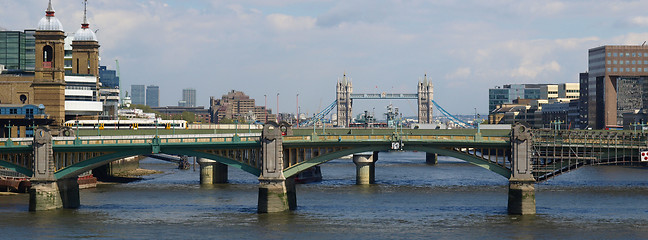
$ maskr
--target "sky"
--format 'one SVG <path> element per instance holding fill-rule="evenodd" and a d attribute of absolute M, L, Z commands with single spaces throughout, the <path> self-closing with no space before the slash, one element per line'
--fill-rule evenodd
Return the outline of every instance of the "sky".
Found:
<path fill-rule="evenodd" d="M 134 0 L 88 0 L 88 19 L 99 40 L 101 63 L 115 69 L 115 59 L 119 60 L 122 89 L 129 91 L 131 84 L 159 85 L 162 106 L 174 106 L 181 97 L 183 88 L 197 88 L 197 105 L 208 107 L 210 95 L 218 98 L 232 90 L 242 91 L 257 100 L 257 105 L 264 105 L 267 95 L 267 106 L 276 112 L 278 95 L 280 112 L 296 112 L 298 93 L 300 112 L 312 115 L 334 102 L 336 81 L 345 74 L 352 79 L 354 93 L 416 93 L 417 82 L 426 74 L 434 85 L 434 99 L 450 113 L 459 114 L 488 113 L 488 89 L 506 84 L 578 82 L 578 73 L 587 71 L 587 49 L 604 45 L 641 44 L 648 39 L 648 1 L 614 1 L 460 0 L 425 1 L 421 0 L 230 0 L 178 0 L 156 1 Z M 47 0 L 0 0 L 0 28 L 11 30 L 35 29 L 47 6 Z M 53 7 L 67 34 L 73 34 L 80 26 L 83 14 L 83 0 L 52 0 Z M 356 100 L 353 105 L 354 115 L 366 110 L 375 111 L 378 118 L 390 102 L 406 116 L 416 114 L 416 100 Z"/>

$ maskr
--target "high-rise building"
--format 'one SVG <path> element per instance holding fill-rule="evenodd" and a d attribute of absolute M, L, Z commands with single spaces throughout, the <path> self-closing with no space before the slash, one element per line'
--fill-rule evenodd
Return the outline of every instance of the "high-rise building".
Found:
<path fill-rule="evenodd" d="M 195 107 L 196 105 L 196 90 L 194 89 L 183 89 L 182 99 L 183 100 L 179 102 L 179 106 L 186 107 Z"/>
<path fill-rule="evenodd" d="M 102 88 L 120 88 L 119 83 L 119 76 L 116 75 L 116 70 L 110 70 L 105 66 L 100 66 L 99 69 L 99 73 L 100 81 L 102 84 Z"/>
<path fill-rule="evenodd" d="M 608 45 L 589 49 L 588 54 L 588 122 L 589 126 L 596 129 L 604 128 L 607 126 L 617 126 L 623 124 L 623 114 L 629 114 L 636 110 L 647 109 L 648 101 L 647 91 L 648 79 L 648 46 L 644 45 L 623 45 L 615 46 Z"/>
<path fill-rule="evenodd" d="M 131 85 L 131 93 L 130 93 L 132 104 L 139 105 L 144 105 L 146 104 L 145 91 L 145 86 L 143 85 Z"/>
<path fill-rule="evenodd" d="M 146 105 L 152 107 L 159 107 L 159 87 L 160 86 L 150 85 L 146 87 Z"/>
<path fill-rule="evenodd" d="M 23 31 L 0 31 L 0 65 L 4 65 L 6 70 L 12 70 L 35 71 L 35 30 L 25 30 Z"/>

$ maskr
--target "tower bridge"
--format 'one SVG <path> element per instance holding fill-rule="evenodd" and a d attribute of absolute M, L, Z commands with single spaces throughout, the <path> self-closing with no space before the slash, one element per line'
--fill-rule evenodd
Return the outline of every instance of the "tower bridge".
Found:
<path fill-rule="evenodd" d="M 512 214 L 535 214 L 535 197 L 534 184 L 577 169 L 583 166 L 609 164 L 643 165 L 640 155 L 648 146 L 648 134 L 622 131 L 536 130 L 517 125 L 511 130 L 499 130 L 481 131 L 473 129 L 435 130 L 420 130 L 408 129 L 403 132 L 379 131 L 373 132 L 354 129 L 336 129 L 328 134 L 320 135 L 294 131 L 285 123 L 279 124 L 268 122 L 261 133 L 229 134 L 108 136 L 68 137 L 52 137 L 48 130 L 41 128 L 36 130 L 34 138 L 0 139 L 0 166 L 7 168 L 31 177 L 30 210 L 37 211 L 58 208 L 77 208 L 80 204 L 78 184 L 75 179 L 79 174 L 124 157 L 162 153 L 197 157 L 201 167 L 201 184 L 227 183 L 227 167 L 236 167 L 259 178 L 258 212 L 277 212 L 296 208 L 296 196 L 293 176 L 306 169 L 351 154 L 356 165 L 356 184 L 372 184 L 375 178 L 374 170 L 379 151 L 426 151 L 426 161 L 435 162 L 437 154 L 457 158 L 492 171 L 509 180 L 508 210 Z"/>
<path fill-rule="evenodd" d="M 338 127 L 348 127 L 352 119 L 352 107 L 354 99 L 417 99 L 418 112 L 417 112 L 419 123 L 431 123 L 433 114 L 433 106 L 432 102 L 433 98 L 433 85 L 430 78 L 426 75 L 421 79 L 419 80 L 417 93 L 409 94 L 387 93 L 353 93 L 353 88 L 351 80 L 344 74 L 342 78 L 338 79 L 336 90 L 337 123 Z"/>

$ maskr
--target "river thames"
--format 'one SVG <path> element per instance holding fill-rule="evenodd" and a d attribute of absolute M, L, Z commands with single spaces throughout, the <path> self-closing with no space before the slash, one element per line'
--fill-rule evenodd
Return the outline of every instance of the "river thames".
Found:
<path fill-rule="evenodd" d="M 0 239 L 75 239 L 82 238 L 105 239 L 643 239 L 648 238 L 648 168 L 617 166 L 585 167 L 536 185 L 537 216 L 507 216 L 507 179 L 482 168 L 452 158 L 440 157 L 437 165 L 425 165 L 425 153 L 411 152 L 380 153 L 376 168 L 376 184 L 368 186 L 355 186 L 355 165 L 349 160 L 335 160 L 322 165 L 323 182 L 296 185 L 298 210 L 276 214 L 256 214 L 258 183 L 256 177 L 237 169 L 229 168 L 230 183 L 208 187 L 199 185 L 199 171 L 176 169 L 176 164 L 150 159 L 141 162 L 141 168 L 165 171 L 161 174 L 146 176 L 144 180 L 125 184 L 108 184 L 81 190 L 81 208 L 74 210 L 67 209 L 41 212 L 28 212 L 28 194 L 0 196 Z"/>

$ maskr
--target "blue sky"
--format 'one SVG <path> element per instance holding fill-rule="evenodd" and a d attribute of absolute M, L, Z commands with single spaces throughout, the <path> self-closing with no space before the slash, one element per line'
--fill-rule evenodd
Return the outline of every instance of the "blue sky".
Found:
<path fill-rule="evenodd" d="M 114 66 L 114 60 L 119 59 L 123 86 L 128 91 L 131 84 L 160 85 L 162 105 L 175 105 L 181 97 L 181 88 L 197 88 L 198 105 L 208 105 L 209 96 L 219 97 L 232 89 L 243 91 L 263 105 L 263 95 L 268 95 L 268 105 L 274 110 L 276 106 L 276 93 L 280 93 L 280 111 L 295 111 L 297 92 L 302 111 L 311 114 L 325 107 L 334 100 L 336 80 L 345 72 L 352 78 L 355 93 L 379 92 L 414 93 L 419 79 L 427 72 L 434 84 L 434 99 L 452 113 L 471 114 L 476 107 L 481 114 L 488 110 L 488 88 L 508 83 L 547 83 L 578 82 L 578 73 L 587 71 L 587 49 L 603 45 L 640 44 L 648 39 L 648 1 L 584 1 L 442 0 L 438 1 L 406 0 L 381 1 L 371 0 L 340 1 L 326 0 L 301 1 L 295 0 L 239 0 L 235 1 L 203 0 L 184 1 L 102 0 L 89 0 L 88 16 L 92 29 L 98 29 L 102 65 Z M 1 0 L 0 27 L 11 30 L 33 29 L 44 14 L 47 0 Z M 70 35 L 80 27 L 83 8 L 82 1 L 52 0 L 56 15 Z M 389 101 L 355 101 L 354 114 L 375 108 L 377 113 L 383 112 Z M 407 116 L 416 112 L 416 101 L 392 101 Z"/>

